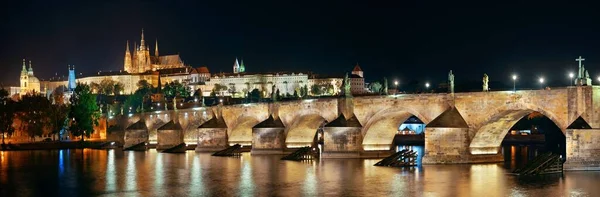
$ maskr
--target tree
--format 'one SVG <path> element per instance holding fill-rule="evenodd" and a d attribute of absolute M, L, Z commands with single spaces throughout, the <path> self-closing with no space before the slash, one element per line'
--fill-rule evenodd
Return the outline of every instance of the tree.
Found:
<path fill-rule="evenodd" d="M 139 80 L 137 84 L 138 89 L 143 89 L 150 90 L 154 87 L 146 80 L 142 79 L 143 80 Z"/>
<path fill-rule="evenodd" d="M 50 101 L 40 94 L 35 92 L 33 93 L 28 93 L 22 96 L 20 101 L 18 105 L 19 111 L 19 117 L 21 121 L 25 124 L 25 129 L 30 137 L 33 139 L 36 136 L 42 136 L 44 127 L 48 123 L 49 117 L 48 112 L 50 108 Z"/>
<path fill-rule="evenodd" d="M 167 98 L 171 99 L 177 97 L 177 96 L 184 97 L 189 97 L 191 93 L 189 87 L 185 86 L 177 81 L 173 81 L 175 82 L 167 83 L 163 89 L 163 92 Z"/>
<path fill-rule="evenodd" d="M 305 84 L 302 89 L 303 91 L 302 97 L 304 97 L 308 96 L 308 88 L 306 84 Z"/>
<path fill-rule="evenodd" d="M 70 131 L 76 136 L 81 136 L 81 140 L 83 141 L 83 137 L 85 136 L 89 137 L 93 132 L 93 127 L 98 125 L 98 120 L 100 116 L 99 109 L 96 103 L 96 99 L 91 93 L 90 88 L 87 84 L 78 83 L 73 94 L 70 99 L 71 106 L 68 115 L 70 122 Z"/>
<path fill-rule="evenodd" d="M 258 102 L 261 98 L 261 92 L 257 89 L 253 89 L 250 93 L 250 97 L 251 101 L 255 101 Z"/>
<path fill-rule="evenodd" d="M 14 132 L 13 121 L 16 108 L 16 104 L 10 97 L 9 92 L 1 87 L 0 88 L 0 133 L 2 136 L 2 144 L 6 143 L 4 142 L 5 134 L 10 136 Z"/>
<path fill-rule="evenodd" d="M 119 82 L 115 82 L 113 86 L 113 94 L 116 95 L 120 95 L 123 90 L 124 92 L 124 87 L 123 83 Z"/>
<path fill-rule="evenodd" d="M 53 135 L 53 140 L 55 140 L 54 136 L 58 133 L 65 128 L 67 122 L 68 108 L 63 102 L 54 102 L 56 103 L 52 104 L 48 110 L 48 124 L 50 131 Z"/>
<path fill-rule="evenodd" d="M 319 95 L 323 94 L 323 86 L 319 85 L 312 85 L 311 88 L 311 94 L 315 96 L 321 96 Z"/>
<path fill-rule="evenodd" d="M 99 90 L 100 88 L 99 94 L 109 95 L 114 93 L 114 89 L 115 83 L 113 80 L 109 79 L 104 79 L 100 82 L 99 86 Z"/>
<path fill-rule="evenodd" d="M 293 97 L 294 98 L 296 99 L 300 97 L 299 96 L 298 91 L 294 90 Z"/>
<path fill-rule="evenodd" d="M 93 93 L 100 94 L 101 94 L 101 91 L 100 84 L 93 82 L 91 82 L 90 85 L 90 87 Z"/>
<path fill-rule="evenodd" d="M 61 85 L 53 90 L 52 95 L 53 103 L 65 103 L 64 98 L 64 93 L 67 88 L 63 85 Z"/>
<path fill-rule="evenodd" d="M 371 92 L 376 93 L 381 93 L 382 86 L 381 83 L 378 82 L 374 82 L 369 85 L 369 90 L 370 88 Z"/>

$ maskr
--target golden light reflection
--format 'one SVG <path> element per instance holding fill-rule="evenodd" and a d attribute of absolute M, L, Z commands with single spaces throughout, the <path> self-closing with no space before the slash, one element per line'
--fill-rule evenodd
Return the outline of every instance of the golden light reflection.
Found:
<path fill-rule="evenodd" d="M 493 191 L 499 196 L 505 196 L 503 192 L 504 192 L 506 178 L 504 174 L 504 170 L 500 168 L 498 164 L 479 164 L 477 165 L 471 165 L 470 172 L 470 182 L 469 186 L 471 190 L 470 191 L 470 196 L 485 196 L 491 193 L 489 191 Z"/>
<path fill-rule="evenodd" d="M 154 188 L 160 188 L 163 186 L 164 182 L 164 168 L 163 164 L 164 162 L 163 155 L 165 154 L 158 153 L 157 155 L 156 153 L 156 158 L 154 168 Z"/>
<path fill-rule="evenodd" d="M 204 190 L 203 179 L 201 171 L 201 166 L 200 162 L 199 155 L 195 154 L 193 154 L 193 159 L 191 167 L 190 180 L 190 192 L 191 196 L 201 196 L 203 195 L 205 191 Z"/>
<path fill-rule="evenodd" d="M 115 160 L 115 156 L 114 149 L 110 149 L 112 150 L 108 150 L 108 157 L 106 165 L 106 169 L 105 178 L 106 179 L 105 188 L 106 191 L 115 191 L 116 189 L 116 177 Z"/>
<path fill-rule="evenodd" d="M 240 181 L 239 190 L 239 194 L 242 196 L 253 196 L 254 194 L 254 187 L 255 187 L 252 176 L 252 170 L 251 163 L 252 162 L 248 161 L 241 160 L 242 164 L 241 174 Z"/>
<path fill-rule="evenodd" d="M 127 170 L 125 173 L 125 182 L 126 187 L 125 190 L 129 191 L 136 190 L 137 185 L 136 176 L 137 175 L 135 163 L 135 155 L 134 151 L 128 151 L 127 157 L 127 161 L 126 166 L 127 164 Z"/>

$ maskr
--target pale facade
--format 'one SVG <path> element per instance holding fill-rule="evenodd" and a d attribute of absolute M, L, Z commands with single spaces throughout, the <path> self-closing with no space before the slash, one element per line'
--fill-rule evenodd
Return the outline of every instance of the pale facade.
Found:
<path fill-rule="evenodd" d="M 262 93 L 264 97 L 270 97 L 272 91 L 272 87 L 275 86 L 275 91 L 279 90 L 281 95 L 289 94 L 293 95 L 295 90 L 299 93 L 301 87 L 308 86 L 308 75 L 303 73 L 271 73 L 251 74 L 241 73 L 233 74 L 223 74 L 212 76 L 209 81 L 206 82 L 205 88 L 202 88 L 204 96 L 208 96 L 214 88 L 218 85 L 224 89 L 214 91 L 218 94 L 224 96 L 245 97 L 247 93 L 257 88 Z"/>

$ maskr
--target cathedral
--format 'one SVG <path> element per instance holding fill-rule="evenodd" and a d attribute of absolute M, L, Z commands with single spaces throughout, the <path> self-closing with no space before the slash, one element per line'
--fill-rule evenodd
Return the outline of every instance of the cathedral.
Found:
<path fill-rule="evenodd" d="M 124 70 L 128 73 L 144 73 L 148 71 L 154 71 L 163 69 L 174 68 L 181 68 L 185 67 L 179 55 L 167 55 L 159 56 L 158 41 L 156 41 L 155 46 L 154 54 L 152 57 L 150 54 L 150 48 L 145 42 L 143 29 L 142 29 L 140 45 L 138 46 L 134 41 L 134 49 L 132 53 L 129 48 L 129 43 L 127 40 L 124 61 Z"/>

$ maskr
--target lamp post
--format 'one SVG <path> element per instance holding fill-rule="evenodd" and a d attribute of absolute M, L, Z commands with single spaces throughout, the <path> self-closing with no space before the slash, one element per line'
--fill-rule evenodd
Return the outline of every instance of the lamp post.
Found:
<path fill-rule="evenodd" d="M 544 89 L 543 86 L 545 79 L 542 77 L 540 77 L 539 80 L 540 86 L 541 84 L 542 89 Z"/>
<path fill-rule="evenodd" d="M 513 92 L 516 92 L 516 85 L 517 75 L 512 75 L 513 85 Z"/>
<path fill-rule="evenodd" d="M 570 81 L 569 84 L 575 83 L 574 82 L 573 77 L 574 79 L 574 74 L 575 73 L 571 72 L 569 74 Z"/>
<path fill-rule="evenodd" d="M 396 80 L 395 82 L 394 80 L 395 90 L 395 94 L 399 93 L 398 92 L 398 83 L 400 83 Z"/>
<path fill-rule="evenodd" d="M 425 86 L 427 90 L 427 92 L 428 92 L 430 85 L 428 81 L 427 83 L 426 81 Z"/>

